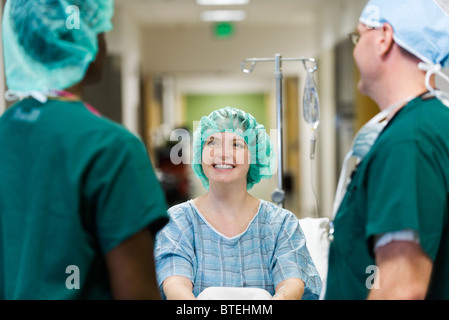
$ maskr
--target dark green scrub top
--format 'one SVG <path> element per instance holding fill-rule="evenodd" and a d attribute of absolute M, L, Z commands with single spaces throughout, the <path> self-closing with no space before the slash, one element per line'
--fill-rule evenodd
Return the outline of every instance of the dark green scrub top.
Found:
<path fill-rule="evenodd" d="M 32 99 L 26 99 L 9 108 L 0 119 L 0 299 L 107 299 L 111 297 L 104 255 L 132 235 L 147 226 L 163 226 L 167 220 L 167 208 L 164 195 L 154 173 L 145 147 L 141 140 L 116 123 L 93 114 L 80 102 L 67 102 L 50 100 L 44 105 Z"/>
<path fill-rule="evenodd" d="M 388 232 L 410 229 L 418 232 L 422 248 L 434 263 L 433 275 L 427 297 L 429 299 L 449 299 L 449 241 L 448 232 L 449 158 L 449 109 L 436 99 L 424 100 L 420 97 L 411 101 L 392 119 L 354 173 L 334 222 L 334 240 L 330 246 L 328 278 L 325 299 L 365 299 L 372 287 L 373 269 L 375 262 L 373 252 L 373 236 Z"/>

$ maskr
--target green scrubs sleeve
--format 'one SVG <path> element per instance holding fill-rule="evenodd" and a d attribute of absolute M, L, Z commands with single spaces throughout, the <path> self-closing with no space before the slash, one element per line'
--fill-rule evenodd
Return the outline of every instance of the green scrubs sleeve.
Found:
<path fill-rule="evenodd" d="M 88 186 L 88 196 L 96 206 L 96 220 L 101 248 L 105 253 L 148 225 L 154 234 L 168 221 L 167 208 L 165 197 L 155 174 L 147 152 L 141 140 L 131 134 L 129 134 L 115 144 L 114 147 L 110 147 L 98 153 L 97 158 L 89 175 Z M 151 228 L 151 224 L 157 224 L 157 228 Z"/>
<path fill-rule="evenodd" d="M 387 145 L 378 152 L 371 163 L 370 173 L 367 182 L 367 219 L 366 234 L 368 238 L 376 234 L 407 229 L 411 229 L 418 232 L 423 250 L 434 260 L 438 250 L 438 244 L 442 233 L 446 199 L 444 178 L 437 162 L 438 156 L 432 146 L 420 143 L 418 138 Z"/>

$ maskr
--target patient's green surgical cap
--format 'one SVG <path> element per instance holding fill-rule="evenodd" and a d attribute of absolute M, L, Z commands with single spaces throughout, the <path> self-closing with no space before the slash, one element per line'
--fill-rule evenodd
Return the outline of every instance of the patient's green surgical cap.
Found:
<path fill-rule="evenodd" d="M 276 163 L 274 148 L 269 136 L 266 132 L 265 127 L 257 122 L 255 118 L 250 114 L 238 109 L 229 107 L 227 107 L 214 111 L 208 116 L 202 117 L 198 126 L 193 135 L 193 158 L 192 165 L 194 174 L 200 178 L 205 188 L 209 190 L 209 182 L 202 168 L 202 152 L 204 144 L 208 137 L 214 133 L 229 132 L 239 135 L 247 144 L 250 154 L 250 165 L 247 177 L 247 190 L 251 189 L 254 185 L 263 179 L 268 179 L 274 174 Z"/>
<path fill-rule="evenodd" d="M 46 94 L 52 90 L 62 90 L 74 85 L 82 80 L 90 63 L 95 60 L 98 50 L 97 35 L 112 29 L 111 19 L 113 15 L 113 0 L 7 0 L 5 6 L 2 24 L 5 71 L 8 89 L 12 92 L 22 93 L 39 92 Z"/>

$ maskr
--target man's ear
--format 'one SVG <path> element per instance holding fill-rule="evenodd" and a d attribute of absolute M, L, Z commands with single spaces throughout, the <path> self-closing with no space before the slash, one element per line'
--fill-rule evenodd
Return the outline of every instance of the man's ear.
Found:
<path fill-rule="evenodd" d="M 382 56 L 383 56 L 387 55 L 390 51 L 394 43 L 394 40 L 393 35 L 394 35 L 393 28 L 390 24 L 386 23 L 384 23 L 381 29 L 381 34 L 382 38 L 380 44 L 380 52 Z"/>

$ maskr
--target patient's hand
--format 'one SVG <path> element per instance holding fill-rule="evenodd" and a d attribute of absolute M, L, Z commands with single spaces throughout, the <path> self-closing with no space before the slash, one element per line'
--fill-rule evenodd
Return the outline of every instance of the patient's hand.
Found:
<path fill-rule="evenodd" d="M 193 293 L 193 285 L 191 281 L 187 278 L 183 276 L 171 276 L 164 280 L 163 285 L 163 289 L 168 301 L 169 300 L 196 300 L 196 299 Z"/>
<path fill-rule="evenodd" d="M 304 292 L 304 283 L 301 279 L 297 278 L 290 278 L 285 280 L 278 284 L 275 294 L 271 300 L 301 300 Z"/>

